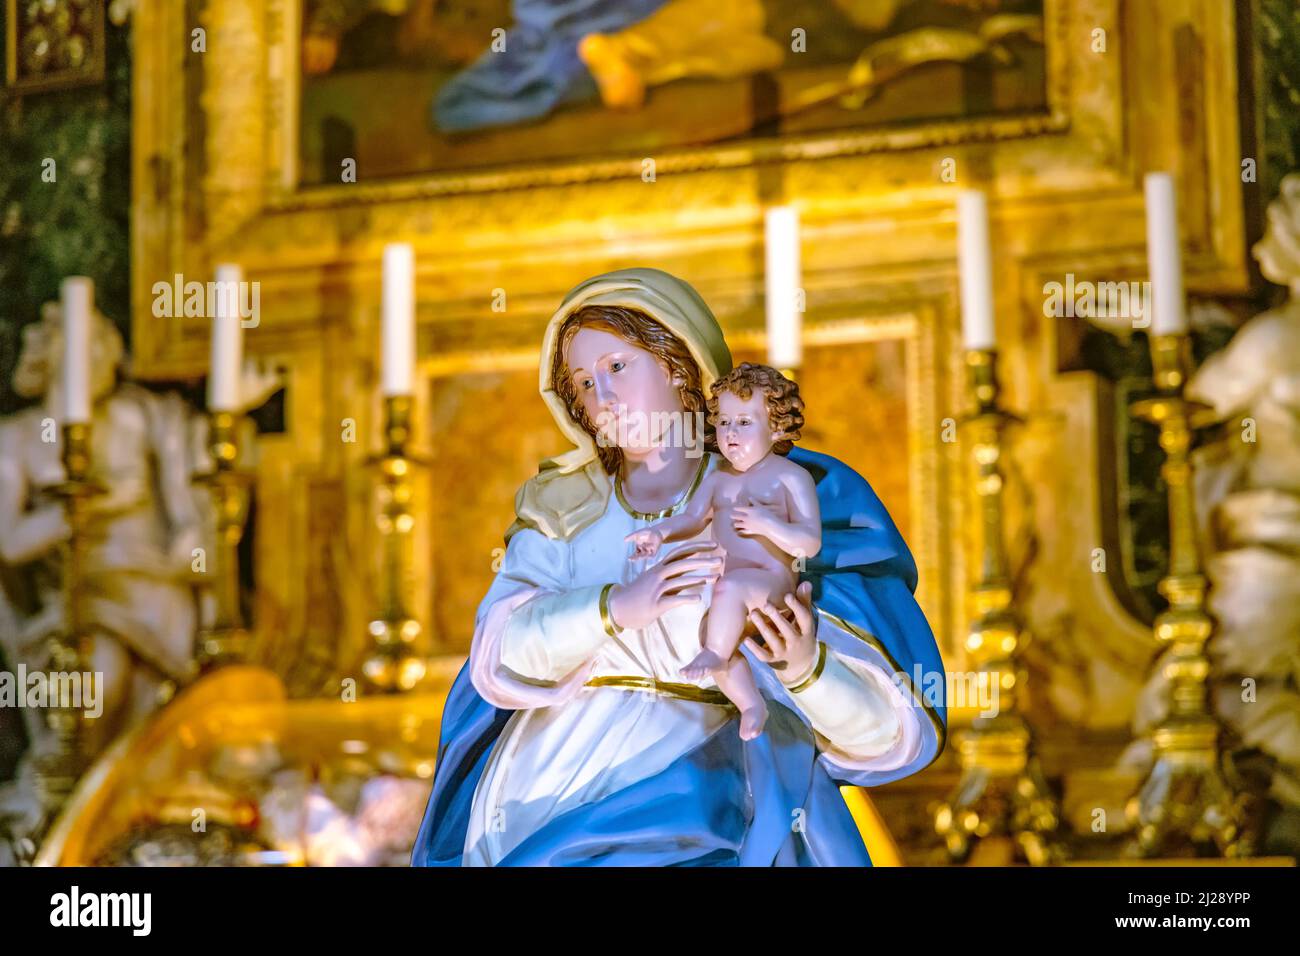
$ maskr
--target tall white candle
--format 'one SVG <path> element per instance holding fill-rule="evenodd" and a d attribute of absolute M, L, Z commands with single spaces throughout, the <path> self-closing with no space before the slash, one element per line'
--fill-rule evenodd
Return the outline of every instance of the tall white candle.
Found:
<path fill-rule="evenodd" d="M 989 224 L 985 194 L 977 190 L 964 190 L 958 193 L 957 203 L 958 211 L 959 260 L 963 345 L 966 350 L 991 350 L 996 347 Z"/>
<path fill-rule="evenodd" d="M 209 411 L 237 411 L 240 407 L 240 392 L 243 344 L 242 320 L 239 305 L 241 296 L 242 270 L 238 265 L 227 263 L 216 266 L 215 279 L 217 284 L 216 309 L 212 318 L 210 368 L 207 396 Z"/>
<path fill-rule="evenodd" d="M 1151 334 L 1156 335 L 1180 334 L 1187 331 L 1179 233 L 1173 177 L 1167 173 L 1148 173 L 1145 178 L 1146 217 L 1148 257 L 1151 286 Z"/>
<path fill-rule="evenodd" d="M 768 364 L 777 368 L 798 368 L 802 359 L 802 320 L 801 297 L 800 227 L 798 209 L 792 206 L 778 206 L 767 209 L 765 218 L 766 324 L 768 351 Z"/>
<path fill-rule="evenodd" d="M 385 246 L 383 253 L 382 282 L 382 360 L 381 391 L 384 396 L 398 396 L 409 395 L 413 392 L 415 356 L 414 268 L 414 257 L 412 245 L 404 243 L 393 243 Z"/>
<path fill-rule="evenodd" d="M 94 294 L 93 280 L 83 276 L 70 276 L 62 281 L 60 290 L 63 336 L 62 414 L 63 424 L 78 424 L 91 422 L 90 367 L 91 322 Z"/>

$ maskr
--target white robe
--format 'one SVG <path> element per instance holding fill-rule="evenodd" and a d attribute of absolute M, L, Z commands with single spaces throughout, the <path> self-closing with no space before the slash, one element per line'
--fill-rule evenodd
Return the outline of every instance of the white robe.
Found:
<path fill-rule="evenodd" d="M 605 514 L 568 541 L 552 539 L 533 529 L 519 530 L 509 541 L 501 568 L 479 608 L 472 657 L 474 686 L 491 704 L 516 710 L 498 737 L 474 794 L 465 843 L 464 865 L 493 865 L 549 820 L 575 806 L 601 798 L 662 769 L 707 738 L 736 713 L 723 707 L 633 688 L 583 686 L 596 676 L 643 676 L 673 683 L 717 687 L 711 677 L 689 682 L 678 671 L 700 651 L 700 622 L 713 589 L 706 588 L 703 602 L 675 607 L 644 629 L 626 629 L 613 638 L 605 631 L 598 607 L 599 594 L 606 582 L 627 583 L 683 542 L 667 543 L 655 558 L 631 560 L 626 535 L 652 522 L 634 517 L 611 492 Z M 922 743 L 920 712 L 884 668 L 828 650 L 824 671 L 812 685 L 782 701 L 800 712 L 811 727 L 822 757 L 849 768 L 887 770 L 914 760 Z M 818 634 L 837 626 L 819 615 Z M 716 469 L 720 456 L 710 454 L 705 471 Z M 712 540 L 710 527 L 692 540 Z"/>

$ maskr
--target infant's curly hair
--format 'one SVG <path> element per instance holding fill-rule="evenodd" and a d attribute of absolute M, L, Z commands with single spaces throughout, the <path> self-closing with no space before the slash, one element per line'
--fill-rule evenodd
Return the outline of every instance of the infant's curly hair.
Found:
<path fill-rule="evenodd" d="M 733 393 L 743 400 L 749 400 L 755 388 L 763 391 L 766 397 L 770 425 L 773 430 L 783 432 L 786 436 L 773 444 L 773 451 L 785 456 L 800 437 L 800 431 L 805 423 L 803 412 L 805 405 L 799 394 L 798 386 L 774 368 L 766 365 L 746 362 L 732 369 L 729 373 L 713 382 L 707 403 L 710 423 L 715 425 L 719 407 L 718 396 L 724 392 Z"/>

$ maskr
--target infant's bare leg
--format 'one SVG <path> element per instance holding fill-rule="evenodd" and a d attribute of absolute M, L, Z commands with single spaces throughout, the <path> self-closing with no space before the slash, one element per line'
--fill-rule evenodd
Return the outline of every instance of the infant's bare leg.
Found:
<path fill-rule="evenodd" d="M 723 574 L 715 583 L 711 600 L 705 619 L 705 636 L 701 652 L 680 671 L 686 678 L 695 679 L 718 672 L 725 667 L 739 645 L 748 610 L 746 600 L 748 588 L 742 578 L 748 568 Z"/>
<path fill-rule="evenodd" d="M 767 716 L 766 704 L 758 688 L 748 661 L 741 652 L 736 651 L 723 669 L 716 672 L 715 677 L 719 687 L 741 711 L 740 737 L 746 740 L 755 738 L 762 732 Z"/>
<path fill-rule="evenodd" d="M 706 631 L 703 650 L 680 671 L 686 677 L 696 679 L 710 673 L 715 674 L 725 667 L 737 651 L 742 639 L 749 610 L 769 600 L 777 600 L 791 589 L 788 582 L 780 575 L 762 568 L 741 568 L 724 574 L 715 584 L 712 598 L 705 622 Z"/>

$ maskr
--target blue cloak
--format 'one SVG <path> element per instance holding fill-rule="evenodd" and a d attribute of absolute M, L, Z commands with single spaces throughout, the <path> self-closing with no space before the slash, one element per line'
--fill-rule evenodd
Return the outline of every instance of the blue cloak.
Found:
<path fill-rule="evenodd" d="M 751 741 L 740 740 L 738 715 L 662 771 L 593 802 L 558 815 L 515 847 L 500 864 L 525 866 L 796 865 L 867 866 L 872 864 L 839 785 L 874 786 L 924 770 L 942 751 L 946 737 L 945 674 L 933 633 L 913 596 L 918 576 L 913 558 L 882 503 L 864 479 L 836 458 L 795 446 L 787 457 L 809 471 L 816 484 L 823 526 L 822 547 L 802 576 L 813 584 L 813 602 L 823 620 L 831 619 L 839 628 L 819 628 L 819 637 L 840 654 L 877 663 L 906 676 L 923 738 L 919 753 L 904 766 L 882 771 L 848 770 L 818 753 L 811 728 L 769 666 L 749 658 L 770 710 L 763 734 Z M 410 858 L 413 866 L 460 866 L 474 793 L 497 738 L 513 712 L 488 704 L 473 687 L 467 662 L 449 692 L 442 720 L 439 750 L 432 791 Z"/>

